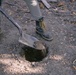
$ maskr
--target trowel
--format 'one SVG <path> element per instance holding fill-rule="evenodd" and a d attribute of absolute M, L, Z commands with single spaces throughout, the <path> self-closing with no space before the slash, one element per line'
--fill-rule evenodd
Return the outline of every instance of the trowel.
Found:
<path fill-rule="evenodd" d="M 19 30 L 20 35 L 19 42 L 31 48 L 42 50 L 45 50 L 46 49 L 44 45 L 36 38 L 35 37 L 30 35 L 23 32 L 22 29 L 18 23 L 11 17 L 3 10 L 4 9 L 0 7 L 0 12 L 4 15 L 5 15 L 6 18 L 13 23 L 14 26 L 17 27 L 18 31 Z M 40 48 L 39 46 L 40 44 Z M 38 43 L 38 44 L 37 45 L 37 43 Z"/>

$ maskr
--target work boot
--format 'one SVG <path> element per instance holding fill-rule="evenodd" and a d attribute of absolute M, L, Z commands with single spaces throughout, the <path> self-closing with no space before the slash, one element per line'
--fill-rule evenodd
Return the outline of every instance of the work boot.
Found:
<path fill-rule="evenodd" d="M 52 38 L 48 33 L 44 32 L 45 25 L 42 17 L 41 20 L 40 18 L 37 22 L 36 20 L 36 34 L 40 35 L 42 38 L 48 41 L 51 41 L 52 39 Z"/>
<path fill-rule="evenodd" d="M 0 0 L 0 7 L 2 3 L 2 0 Z"/>

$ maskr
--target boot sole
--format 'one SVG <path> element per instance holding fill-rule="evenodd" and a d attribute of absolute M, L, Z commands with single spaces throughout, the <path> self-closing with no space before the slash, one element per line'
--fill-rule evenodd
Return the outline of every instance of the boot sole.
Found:
<path fill-rule="evenodd" d="M 52 38 L 50 39 L 46 38 L 40 33 L 36 31 L 36 35 L 37 34 L 42 38 L 47 41 L 52 41 L 54 39 Z"/>

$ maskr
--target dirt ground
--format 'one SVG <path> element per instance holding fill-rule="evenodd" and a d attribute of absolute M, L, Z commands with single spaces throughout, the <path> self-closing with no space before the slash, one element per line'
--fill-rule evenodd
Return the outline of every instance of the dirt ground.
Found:
<path fill-rule="evenodd" d="M 42 39 L 38 36 L 35 33 L 35 23 L 32 17 L 29 12 L 28 8 L 26 4 L 23 0 L 4 0 L 2 6 L 2 7 L 6 12 L 7 13 L 13 17 L 15 21 L 17 21 L 23 29 L 23 31 L 25 31 L 29 34 L 34 36 L 42 41 L 46 43 L 49 48 L 49 52 L 47 56 L 42 61 L 38 62 L 30 62 L 26 60 L 22 57 L 20 56 L 20 52 L 22 48 L 22 43 L 21 45 L 18 41 L 19 37 L 19 33 L 17 29 L 13 25 L 10 21 L 8 21 L 0 12 L 0 23 L 1 21 L 0 28 L 1 28 L 0 33 L 0 75 L 76 75 L 76 70 L 72 67 L 72 63 L 75 58 L 76 60 L 76 2 L 71 2 L 73 3 L 68 2 L 68 0 L 66 0 L 65 5 L 63 6 L 57 7 L 57 3 L 50 3 L 51 7 L 48 11 L 46 8 L 42 9 L 41 10 L 41 11 L 44 17 L 46 24 L 47 29 L 53 37 L 53 41 L 49 42 Z"/>

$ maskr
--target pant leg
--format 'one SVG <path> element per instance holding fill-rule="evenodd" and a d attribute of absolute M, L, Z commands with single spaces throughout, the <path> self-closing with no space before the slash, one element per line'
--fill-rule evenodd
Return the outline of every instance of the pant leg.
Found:
<path fill-rule="evenodd" d="M 42 18 L 42 13 L 41 13 L 39 5 L 37 0 L 24 0 L 28 6 L 31 14 L 35 20 L 37 20 L 41 18 Z"/>

